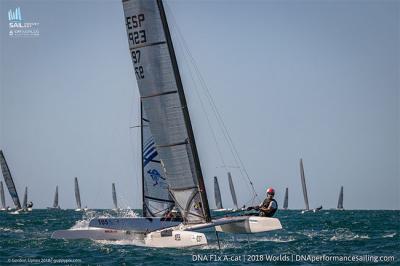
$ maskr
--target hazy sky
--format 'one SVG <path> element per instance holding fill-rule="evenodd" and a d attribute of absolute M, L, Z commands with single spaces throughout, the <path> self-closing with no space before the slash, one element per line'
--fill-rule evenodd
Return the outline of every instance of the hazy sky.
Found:
<path fill-rule="evenodd" d="M 234 161 L 211 113 L 211 107 L 205 100 L 205 92 L 191 81 L 189 61 L 176 34 L 179 29 L 208 87 L 260 196 L 264 196 L 266 187 L 273 186 L 277 191 L 277 199 L 281 206 L 285 187 L 289 187 L 289 208 L 303 208 L 298 159 L 303 158 L 311 208 L 321 204 L 326 208 L 336 207 L 340 186 L 344 186 L 344 207 L 350 209 L 399 209 L 400 205 L 400 94 L 400 3 L 395 1 L 186 1 L 167 1 L 166 7 L 183 78 L 187 82 L 186 91 L 208 193 L 210 205 L 215 206 L 213 195 L 213 175 L 219 175 L 224 206 L 232 206 L 225 172 L 199 99 L 203 100 L 226 164 L 234 166 Z M 138 90 L 129 54 L 121 1 L 0 1 L 0 8 L 0 146 L 6 156 L 21 198 L 25 184 L 29 187 L 29 197 L 39 209 L 52 205 L 55 185 L 59 185 L 61 208 L 75 207 L 73 177 L 79 176 L 82 204 L 92 208 L 112 208 L 111 183 L 115 182 L 120 205 L 139 208 L 141 204 L 138 130 L 129 128 L 138 124 Z M 20 7 L 24 22 L 39 22 L 40 37 L 27 38 L 8 36 L 8 10 Z M 252 197 L 237 168 L 231 168 L 239 201 L 242 205 Z M 12 204 L 7 192 L 7 203 Z"/>

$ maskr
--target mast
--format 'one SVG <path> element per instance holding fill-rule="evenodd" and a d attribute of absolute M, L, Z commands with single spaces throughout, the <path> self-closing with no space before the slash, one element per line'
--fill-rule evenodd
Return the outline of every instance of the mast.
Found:
<path fill-rule="evenodd" d="M 53 207 L 56 208 L 58 207 L 58 186 L 56 186 L 56 189 L 54 197 Z"/>
<path fill-rule="evenodd" d="M 75 179 L 75 194 L 76 202 L 78 209 L 81 209 L 81 203 L 80 194 L 78 180 L 76 176 Z"/>
<path fill-rule="evenodd" d="M 285 209 L 285 211 L 288 207 L 288 188 L 286 187 L 284 199 L 283 209 Z"/>
<path fill-rule="evenodd" d="M 343 209 L 343 186 L 341 186 L 339 197 L 338 202 L 337 209 Z"/>
<path fill-rule="evenodd" d="M 180 100 L 181 100 L 182 108 L 183 113 L 186 127 L 189 138 L 188 140 L 191 148 L 195 166 L 196 173 L 198 180 L 200 195 L 203 206 L 205 218 L 206 222 L 210 222 L 211 218 L 209 206 L 202 172 L 199 158 L 196 144 L 189 113 L 185 95 L 181 78 L 171 37 L 163 4 L 161 0 L 157 0 L 158 5 L 167 43 L 170 56 L 177 86 Z"/>
<path fill-rule="evenodd" d="M 219 186 L 218 179 L 215 175 L 214 178 L 214 192 L 216 207 L 218 209 L 223 209 L 223 207 L 222 203 L 220 190 Z"/>
<path fill-rule="evenodd" d="M 21 209 L 21 206 L 17 191 L 12 177 L 11 172 L 8 166 L 2 150 L 0 150 L 0 163 L 4 179 L 9 192 L 11 197 L 13 200 L 15 207 L 17 210 Z"/>
<path fill-rule="evenodd" d="M 112 183 L 112 195 L 114 207 L 116 209 L 118 209 L 117 200 L 115 185 L 115 183 Z"/>
<path fill-rule="evenodd" d="M 230 189 L 231 194 L 234 206 L 237 211 L 238 207 L 237 199 L 234 186 L 233 181 L 231 175 L 230 171 L 229 173 L 228 171 L 228 177 Z"/>
<path fill-rule="evenodd" d="M 3 183 L 4 182 L 0 181 L 0 191 L 1 205 L 4 210 L 6 208 L 5 197 Z"/>
<path fill-rule="evenodd" d="M 301 178 L 303 193 L 303 195 L 306 207 L 306 210 L 309 210 L 309 206 L 307 190 L 305 178 L 303 163 L 302 159 L 300 159 L 300 168 Z"/>
<path fill-rule="evenodd" d="M 143 111 L 142 101 L 140 99 L 140 128 L 141 134 L 140 138 L 141 152 L 141 165 L 142 185 L 142 207 L 143 217 L 147 217 L 147 212 L 145 198 L 145 188 L 144 169 L 144 154 L 143 135 Z"/>

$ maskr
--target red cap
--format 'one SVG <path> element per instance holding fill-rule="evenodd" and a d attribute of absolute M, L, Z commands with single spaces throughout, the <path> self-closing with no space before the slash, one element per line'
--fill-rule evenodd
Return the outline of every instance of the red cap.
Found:
<path fill-rule="evenodd" d="M 275 190 L 274 189 L 270 187 L 271 188 L 268 188 L 266 192 L 268 193 L 266 194 L 270 194 L 274 195 L 275 194 Z"/>

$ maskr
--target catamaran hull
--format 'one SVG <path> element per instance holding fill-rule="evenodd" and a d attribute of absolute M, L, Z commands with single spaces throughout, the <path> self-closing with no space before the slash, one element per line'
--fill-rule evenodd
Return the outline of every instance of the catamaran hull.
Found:
<path fill-rule="evenodd" d="M 127 231 L 96 228 L 90 228 L 88 229 L 79 229 L 59 230 L 54 232 L 51 237 L 54 239 L 81 239 L 102 240 L 128 240 L 136 238 L 131 232 Z"/>
<path fill-rule="evenodd" d="M 198 246 L 207 245 L 207 240 L 206 236 L 202 233 L 190 231 L 170 230 L 165 230 L 163 231 L 158 231 L 147 234 L 144 240 L 145 246 L 149 247 L 164 248 L 180 248 Z"/>
<path fill-rule="evenodd" d="M 245 220 L 238 222 L 221 225 L 215 227 L 217 231 L 221 232 L 230 233 L 258 233 L 265 232 L 282 229 L 282 226 L 278 218 L 274 218 L 254 216 L 248 216 Z"/>
<path fill-rule="evenodd" d="M 130 217 L 128 218 L 95 218 L 90 221 L 89 226 L 92 227 L 109 229 L 118 230 L 126 230 L 134 232 L 142 232 L 144 233 L 162 229 L 171 227 L 179 225 L 182 221 L 173 221 L 163 218 L 156 218 L 134 217 Z"/>

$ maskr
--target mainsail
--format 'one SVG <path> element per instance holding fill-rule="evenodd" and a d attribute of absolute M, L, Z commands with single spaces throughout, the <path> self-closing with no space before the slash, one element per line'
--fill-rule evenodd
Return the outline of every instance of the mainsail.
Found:
<path fill-rule="evenodd" d="M 309 210 L 309 205 L 307 191 L 306 183 L 305 181 L 305 177 L 303 163 L 302 159 L 300 159 L 300 168 L 301 178 L 303 193 L 305 203 L 306 207 L 306 210 Z"/>
<path fill-rule="evenodd" d="M 115 183 L 112 183 L 112 195 L 114 207 L 116 209 L 118 209 L 117 198 L 115 186 Z"/>
<path fill-rule="evenodd" d="M 27 201 L 28 193 L 28 189 L 29 188 L 25 187 L 25 191 L 23 201 L 23 206 L 22 206 L 25 210 L 27 207 Z"/>
<path fill-rule="evenodd" d="M 54 197 L 53 208 L 57 208 L 59 207 L 58 202 L 58 186 L 56 186 L 56 189 Z"/>
<path fill-rule="evenodd" d="M 12 198 L 16 209 L 21 209 L 21 206 L 17 191 L 9 168 L 6 161 L 3 153 L 1 149 L 0 152 L 0 163 L 4 179 L 9 192 Z"/>
<path fill-rule="evenodd" d="M 218 209 L 223 209 L 222 201 L 221 196 L 218 180 L 218 179 L 215 175 L 214 177 L 214 192 L 216 207 Z"/>
<path fill-rule="evenodd" d="M 6 208 L 5 197 L 3 183 L 4 182 L 0 181 L 0 191 L 1 205 L 2 209 L 5 209 Z"/>
<path fill-rule="evenodd" d="M 286 188 L 284 198 L 283 209 L 287 209 L 288 207 L 288 188 Z"/>
<path fill-rule="evenodd" d="M 343 186 L 341 186 L 339 197 L 338 202 L 337 209 L 343 209 Z"/>
<path fill-rule="evenodd" d="M 230 189 L 231 194 L 234 206 L 237 211 L 238 207 L 237 199 L 234 186 L 231 174 L 232 173 L 228 172 L 228 177 Z"/>
<path fill-rule="evenodd" d="M 162 169 L 161 164 L 154 140 L 154 138 L 151 133 L 148 120 L 144 112 L 141 107 L 141 121 L 142 165 L 142 176 L 143 198 L 143 217 L 162 217 L 173 208 L 175 204 L 169 192 L 168 185 L 166 181 L 165 175 Z"/>
<path fill-rule="evenodd" d="M 151 122 L 149 126 L 161 163 L 166 180 L 173 198 L 186 223 L 201 223 L 211 221 L 210 214 L 205 187 L 187 104 L 170 34 L 163 5 L 161 0 L 123 0 L 123 4 L 129 47 L 139 90 L 144 111 Z"/>
<path fill-rule="evenodd" d="M 79 189 L 78 180 L 76 176 L 75 178 L 75 196 L 78 210 L 79 209 L 81 209 L 81 204 L 80 193 Z"/>

